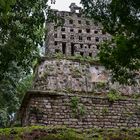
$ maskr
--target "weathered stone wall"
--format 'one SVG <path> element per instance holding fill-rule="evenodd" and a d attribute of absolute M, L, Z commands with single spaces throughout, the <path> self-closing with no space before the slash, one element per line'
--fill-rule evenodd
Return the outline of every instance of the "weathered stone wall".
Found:
<path fill-rule="evenodd" d="M 98 128 L 121 128 L 126 127 L 130 128 L 135 127 L 140 127 L 140 101 L 138 100 L 134 100 L 128 99 L 111 102 L 106 98 L 102 98 L 91 96 L 79 95 L 75 96 L 75 94 L 54 93 L 42 92 L 29 92 L 28 95 L 28 100 L 25 101 L 21 109 L 22 121 L 23 125 L 38 125 L 36 124 L 43 125 L 66 125 L 67 127 L 88 129 L 97 127 Z"/>
<path fill-rule="evenodd" d="M 48 31 L 46 35 L 45 54 L 46 57 L 37 68 L 35 76 L 34 83 L 32 89 L 35 92 L 28 92 L 23 100 L 20 113 L 23 125 L 67 125 L 68 127 L 79 128 L 90 128 L 97 127 L 99 128 L 104 127 L 108 128 L 131 127 L 140 127 L 140 104 L 139 100 L 125 99 L 126 100 L 121 99 L 117 101 L 111 102 L 108 100 L 106 95 L 111 89 L 115 89 L 119 94 L 120 96 L 125 95 L 125 97 L 136 95 L 136 97 L 140 96 L 140 85 L 128 86 L 120 85 L 117 83 L 111 83 L 111 73 L 106 70 L 103 65 L 102 67 L 97 60 L 97 55 L 99 51 L 99 43 L 100 43 L 107 39 L 111 39 L 111 36 L 103 30 L 101 24 L 86 18 L 80 13 L 60 11 L 62 12 L 56 11 L 56 15 L 58 15 L 64 19 L 63 27 L 56 27 L 56 23 L 47 23 Z M 61 58 L 55 55 L 60 55 L 59 51 L 64 55 Z M 74 6 L 71 10 L 72 12 L 75 5 Z M 76 58 L 80 56 L 79 60 Z M 85 58 L 88 59 L 85 62 Z"/>
<path fill-rule="evenodd" d="M 98 44 L 106 40 L 111 38 L 111 35 L 107 34 L 109 33 L 104 32 L 103 28 L 101 24 L 94 20 L 94 21 L 90 19 L 85 18 L 83 14 L 80 13 L 78 14 L 74 12 L 58 11 L 55 12 L 57 16 L 63 18 L 64 22 L 62 26 L 58 26 L 54 23 L 47 23 L 47 31 L 48 31 L 46 35 L 47 37 L 46 44 L 45 49 L 46 47 L 46 54 L 53 54 L 53 55 L 58 52 L 60 52 L 67 56 L 76 55 L 88 56 L 92 57 L 96 57 L 99 51 L 99 49 Z"/>
<path fill-rule="evenodd" d="M 36 74 L 36 78 L 34 82 L 33 89 L 35 90 L 39 90 L 46 91 L 44 90 L 59 91 L 63 91 L 67 92 L 74 91 L 78 91 L 88 93 L 88 92 L 97 93 L 106 93 L 110 91 L 108 90 L 115 89 L 124 95 L 140 94 L 140 86 L 138 85 L 132 86 L 128 86 L 120 85 L 117 83 L 112 84 L 110 75 L 109 73 L 104 67 L 97 64 L 92 64 L 85 62 L 79 62 L 74 60 L 60 59 L 52 59 L 46 58 L 40 65 L 37 70 Z"/>

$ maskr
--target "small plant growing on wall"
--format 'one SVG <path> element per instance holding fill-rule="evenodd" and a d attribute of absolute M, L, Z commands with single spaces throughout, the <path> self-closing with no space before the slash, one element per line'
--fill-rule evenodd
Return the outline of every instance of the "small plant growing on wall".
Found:
<path fill-rule="evenodd" d="M 107 107 L 104 107 L 102 110 L 103 115 L 105 115 L 109 113 L 109 111 Z"/>
<path fill-rule="evenodd" d="M 64 57 L 64 55 L 60 52 L 57 53 L 56 52 L 54 56 L 58 59 L 60 59 Z"/>
<path fill-rule="evenodd" d="M 75 118 L 79 118 L 83 117 L 86 113 L 86 110 L 84 105 L 80 103 L 79 98 L 75 96 L 76 97 L 72 97 L 71 100 L 71 105 L 70 105 L 74 116 Z"/>
<path fill-rule="evenodd" d="M 72 93 L 73 91 L 73 89 L 69 87 L 65 89 L 65 92 L 68 93 Z"/>
<path fill-rule="evenodd" d="M 115 90 L 114 89 L 110 90 L 110 91 L 107 95 L 108 100 L 111 102 L 113 102 L 119 99 L 120 99 L 120 94 Z"/>
<path fill-rule="evenodd" d="M 81 73 L 79 69 L 77 68 L 73 68 L 72 71 L 72 76 L 75 77 L 81 77 Z"/>
<path fill-rule="evenodd" d="M 96 58 L 91 57 L 87 56 L 82 56 L 79 54 L 77 54 L 74 56 L 69 57 L 74 60 L 80 60 L 82 62 L 86 62 L 84 61 L 89 62 L 99 61 L 99 58 L 96 57 Z"/>
<path fill-rule="evenodd" d="M 83 61 L 83 57 L 81 55 L 77 54 L 71 58 L 74 59 L 79 59 L 77 60 Z"/>
<path fill-rule="evenodd" d="M 71 107 L 74 114 L 78 113 L 77 112 L 79 102 L 79 98 L 77 97 L 72 97 L 71 102 Z"/>
<path fill-rule="evenodd" d="M 97 89 L 105 89 L 106 85 L 106 83 L 102 82 L 98 82 L 96 85 Z"/>
<path fill-rule="evenodd" d="M 84 116 L 86 114 L 86 110 L 84 105 L 82 103 L 79 108 L 79 112 L 80 116 Z"/>

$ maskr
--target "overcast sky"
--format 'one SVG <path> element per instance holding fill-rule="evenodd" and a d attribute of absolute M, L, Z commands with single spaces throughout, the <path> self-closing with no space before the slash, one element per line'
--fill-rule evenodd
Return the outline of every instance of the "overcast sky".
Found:
<path fill-rule="evenodd" d="M 69 7 L 71 3 L 76 3 L 76 5 L 80 6 L 80 0 L 56 0 L 56 3 L 54 4 L 50 4 L 50 1 L 52 0 L 49 0 L 49 5 L 50 5 L 52 9 L 57 9 L 61 11 L 69 11 Z"/>

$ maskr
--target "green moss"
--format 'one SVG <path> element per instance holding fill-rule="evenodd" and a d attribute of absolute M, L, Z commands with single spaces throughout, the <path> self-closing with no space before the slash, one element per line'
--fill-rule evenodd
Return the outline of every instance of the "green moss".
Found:
<path fill-rule="evenodd" d="M 104 115 L 109 113 L 109 111 L 107 107 L 104 107 L 102 110 L 102 114 L 104 114 Z"/>
<path fill-rule="evenodd" d="M 80 102 L 79 98 L 75 96 L 76 97 L 72 97 L 71 102 L 71 107 L 73 114 L 73 115 L 75 118 L 79 118 L 83 117 L 86 113 L 86 110 L 84 105 L 80 103 Z"/>
<path fill-rule="evenodd" d="M 107 85 L 103 82 L 98 82 L 97 84 L 97 88 L 103 88 Z"/>
<path fill-rule="evenodd" d="M 48 136 L 44 136 L 46 137 L 39 139 L 42 140 L 86 140 L 84 139 L 89 140 L 90 140 L 86 135 L 82 134 L 80 134 L 78 133 L 73 130 L 65 130 L 67 131 L 56 134 L 49 134 Z"/>
<path fill-rule="evenodd" d="M 76 78 L 81 77 L 82 73 L 81 72 L 78 68 L 73 68 L 72 71 L 72 76 L 74 77 L 78 77 Z"/>
<path fill-rule="evenodd" d="M 73 91 L 73 89 L 69 87 L 65 89 L 64 92 L 68 93 L 72 93 Z"/>
<path fill-rule="evenodd" d="M 10 128 L 0 129 L 0 138 L 1 136 L 5 136 L 10 137 L 8 136 L 13 135 L 18 139 L 20 138 L 18 137 L 25 133 L 29 133 L 35 129 L 41 130 L 39 129 L 44 129 L 44 127 L 40 126 L 33 126 L 31 127 L 16 127 Z"/>
<path fill-rule="evenodd" d="M 29 127 L 18 127 L 10 128 L 0 129 L 0 139 L 2 139 L 2 136 L 5 136 L 4 139 L 10 139 L 12 135 L 13 138 L 11 139 L 20 140 L 26 140 L 30 138 L 30 139 L 47 140 L 139 140 L 140 138 L 140 131 L 139 127 L 138 129 L 93 129 L 81 131 L 80 130 L 70 129 L 63 126 L 50 127 L 36 126 L 33 126 Z"/>
<path fill-rule="evenodd" d="M 140 94 L 138 93 L 134 93 L 132 96 L 132 98 L 136 99 L 140 99 Z"/>
<path fill-rule="evenodd" d="M 55 53 L 54 57 L 58 59 L 64 58 L 64 56 L 60 51 L 59 53 Z"/>
<path fill-rule="evenodd" d="M 86 62 L 87 64 L 87 62 L 92 63 L 97 62 L 95 63 L 99 63 L 99 58 L 97 57 L 95 58 L 87 56 L 82 56 L 78 54 L 77 54 L 74 56 L 66 56 L 61 53 L 63 52 L 60 52 L 56 53 L 50 57 L 53 57 L 57 59 L 62 59 L 73 60 L 82 62 Z"/>
<path fill-rule="evenodd" d="M 121 99 L 121 97 L 119 93 L 117 92 L 115 91 L 117 90 L 111 90 L 107 95 L 108 100 L 111 102 L 113 102 L 117 100 Z"/>
<path fill-rule="evenodd" d="M 77 54 L 77 55 L 69 57 L 67 58 L 73 60 L 78 60 L 82 62 L 87 62 L 91 63 L 95 62 L 99 62 L 99 58 L 97 57 L 95 58 L 87 56 L 82 56 Z"/>

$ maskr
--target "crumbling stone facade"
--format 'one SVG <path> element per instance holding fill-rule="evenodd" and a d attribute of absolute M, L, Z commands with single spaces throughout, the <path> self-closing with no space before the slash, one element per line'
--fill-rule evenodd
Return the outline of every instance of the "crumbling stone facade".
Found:
<path fill-rule="evenodd" d="M 120 85 L 117 83 L 112 84 L 110 77 L 109 71 L 106 70 L 105 67 L 97 63 L 82 62 L 78 60 L 70 60 L 66 58 L 61 59 L 55 58 L 45 58 L 41 63 L 38 68 L 36 75 L 36 79 L 34 81 L 33 89 L 35 90 L 39 90 L 43 91 L 47 90 L 56 91 L 74 91 L 89 93 L 106 93 L 113 89 L 119 92 L 123 95 L 127 96 L 131 96 L 132 94 L 139 95 L 140 93 L 140 87 L 135 85 L 133 86 L 126 86 Z"/>
<path fill-rule="evenodd" d="M 97 22 L 86 18 L 79 12 L 77 14 L 74 10 L 74 8 L 78 9 L 80 11 L 80 8 L 76 7 L 73 3 L 70 7 L 71 8 L 71 12 L 61 11 L 55 11 L 55 14 L 63 18 L 64 22 L 62 26 L 57 27 L 55 23 L 47 23 L 48 29 L 48 34 L 49 38 L 47 39 L 46 52 L 49 53 L 54 54 L 60 52 L 67 56 L 80 55 L 85 56 L 96 57 L 97 54 L 99 50 L 99 48 L 98 44 L 107 39 L 111 38 L 111 36 L 103 30 L 103 28 L 100 23 Z"/>
<path fill-rule="evenodd" d="M 85 18 L 80 12 L 76 13 L 82 9 L 78 7 L 74 4 L 70 4 L 71 12 L 60 11 L 56 11 L 56 14 L 61 16 L 65 21 L 63 26 L 56 27 L 55 23 L 47 23 L 48 30 L 47 34 L 46 43 L 45 47 L 46 51 L 45 55 L 36 70 L 34 82 L 31 91 L 27 92 L 23 100 L 20 110 L 21 119 L 22 125 L 65 125 L 68 127 L 84 129 L 96 128 L 112 128 L 135 127 L 140 127 L 140 99 L 132 99 L 128 97 L 138 97 L 140 93 L 140 86 L 126 86 L 111 82 L 111 76 L 110 72 L 105 69 L 96 58 L 99 51 L 98 44 L 104 40 L 112 38 L 108 33 L 105 33 L 101 25 L 95 21 L 90 20 Z M 115 94 L 108 95 L 112 89 L 117 92 L 118 95 L 124 97 L 115 97 Z M 57 54 L 59 53 L 63 54 L 61 57 Z"/>

